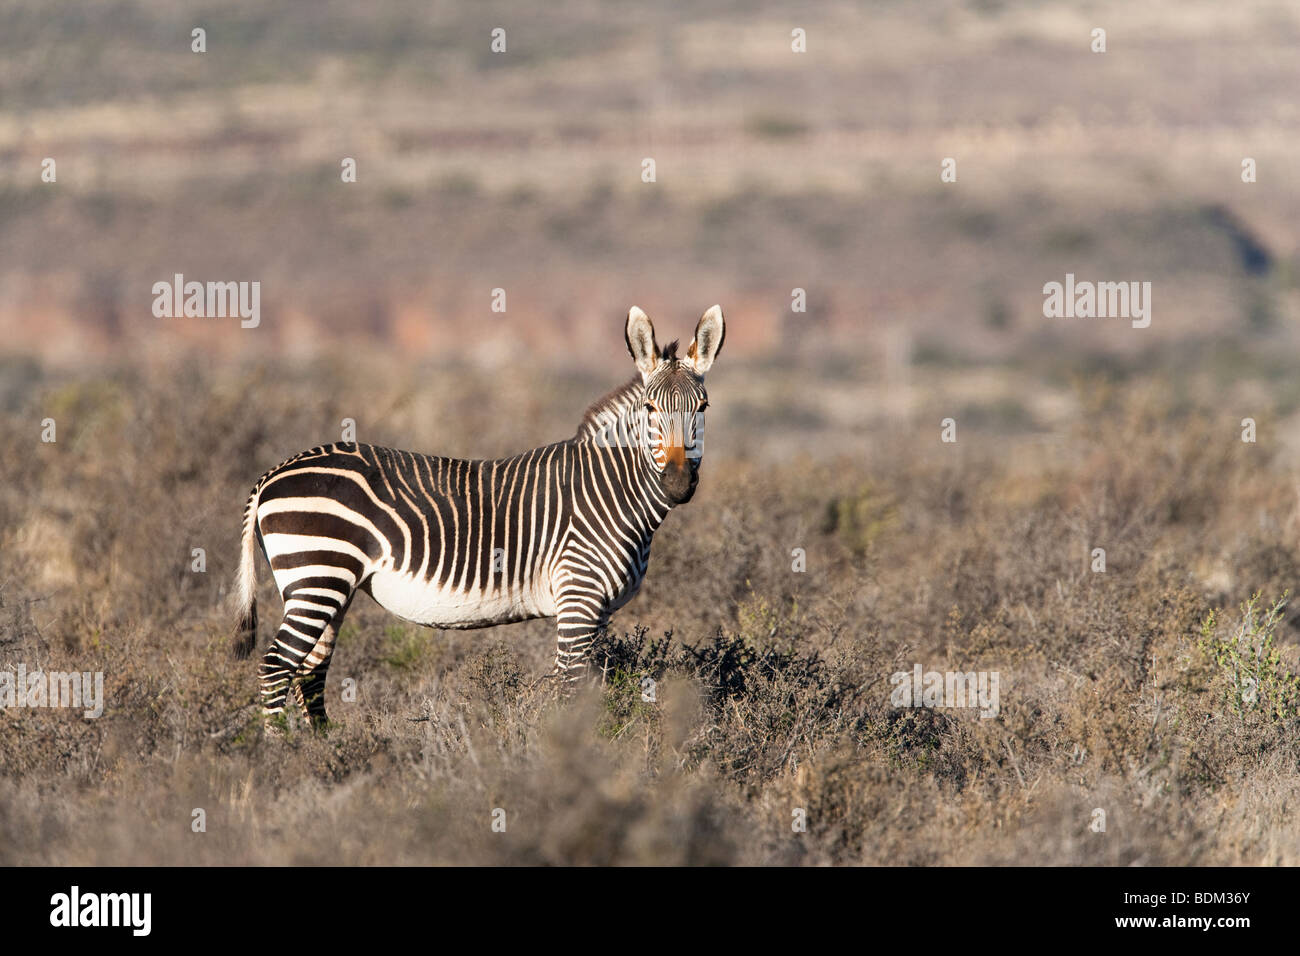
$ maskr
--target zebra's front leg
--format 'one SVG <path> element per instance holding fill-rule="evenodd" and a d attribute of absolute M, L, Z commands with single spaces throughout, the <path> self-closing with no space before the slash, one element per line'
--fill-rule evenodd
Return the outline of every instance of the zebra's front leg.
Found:
<path fill-rule="evenodd" d="M 589 651 L 595 639 L 608 626 L 609 616 L 604 610 L 597 611 L 581 606 L 561 610 L 557 620 L 557 655 L 553 674 L 557 680 L 562 696 L 568 696 L 574 687 L 590 673 Z"/>

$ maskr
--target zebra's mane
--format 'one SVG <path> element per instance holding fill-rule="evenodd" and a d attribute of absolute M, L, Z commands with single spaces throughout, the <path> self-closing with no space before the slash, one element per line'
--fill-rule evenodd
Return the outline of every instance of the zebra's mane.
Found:
<path fill-rule="evenodd" d="M 642 392 L 644 387 L 639 373 L 626 383 L 620 386 L 590 405 L 584 414 L 575 436 L 579 439 L 592 437 L 600 433 L 617 420 L 621 411 L 635 403 Z"/>
<path fill-rule="evenodd" d="M 621 411 L 639 401 L 644 387 L 640 375 L 636 374 L 632 379 L 607 394 L 590 405 L 584 414 L 575 436 L 579 439 L 592 437 L 600 433 L 617 420 Z M 660 359 L 677 361 L 678 340 L 674 340 L 660 350 Z"/>

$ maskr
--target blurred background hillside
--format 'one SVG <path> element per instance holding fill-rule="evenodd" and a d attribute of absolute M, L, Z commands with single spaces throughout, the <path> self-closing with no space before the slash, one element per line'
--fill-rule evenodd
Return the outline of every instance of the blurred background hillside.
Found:
<path fill-rule="evenodd" d="M 744 4 L 712 0 L 679 7 L 585 0 L 531 7 L 495 2 L 278 3 L 116 2 L 0 3 L 0 325 L 10 393 L 36 374 L 26 356 L 51 369 L 138 359 L 315 357 L 375 349 L 409 360 L 500 368 L 523 359 L 572 372 L 624 375 L 621 318 L 634 301 L 658 319 L 663 338 L 686 334 L 703 308 L 721 301 L 729 317 L 727 356 L 798 367 L 788 391 L 811 418 L 851 427 L 911 413 L 951 392 L 995 425 L 1052 427 L 1071 411 L 1070 376 L 1168 370 L 1183 383 L 1231 391 L 1256 378 L 1291 412 L 1300 396 L 1287 361 L 1297 345 L 1300 112 L 1300 9 L 1289 3 L 1054 4 L 999 2 Z M 1153 282 L 1153 324 L 1140 331 L 1119 320 L 1044 319 L 1042 285 L 1065 276 Z M 222 319 L 155 319 L 151 285 L 173 277 L 262 282 L 262 326 L 250 331 Z M 1107 29 L 1108 53 L 1091 53 L 1090 30 Z M 942 158 L 957 159 L 957 183 L 939 182 Z M 1244 156 L 1257 160 L 1259 183 L 1240 181 Z M 57 160 L 57 183 L 40 182 L 42 158 Z M 193 27 L 207 30 L 207 53 L 190 52 Z M 341 182 L 342 158 L 357 160 L 357 183 Z M 493 28 L 506 29 L 506 53 L 489 51 Z M 507 313 L 491 312 L 492 289 L 507 291 Z M 793 28 L 807 31 L 807 53 L 791 52 Z M 806 289 L 807 313 L 791 311 L 792 289 Z M 641 182 L 643 158 L 656 160 L 657 182 Z"/>

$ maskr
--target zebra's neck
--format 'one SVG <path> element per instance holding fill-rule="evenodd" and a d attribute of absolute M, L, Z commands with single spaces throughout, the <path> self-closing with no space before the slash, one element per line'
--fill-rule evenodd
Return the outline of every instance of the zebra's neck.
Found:
<path fill-rule="evenodd" d="M 654 533 L 673 506 L 663 489 L 658 475 L 645 451 L 644 416 L 645 390 L 639 375 L 591 405 L 585 415 L 572 442 L 580 452 L 578 465 L 600 469 L 608 474 L 603 477 L 615 476 L 628 495 L 630 503 L 635 505 L 636 523 L 648 533 Z"/>

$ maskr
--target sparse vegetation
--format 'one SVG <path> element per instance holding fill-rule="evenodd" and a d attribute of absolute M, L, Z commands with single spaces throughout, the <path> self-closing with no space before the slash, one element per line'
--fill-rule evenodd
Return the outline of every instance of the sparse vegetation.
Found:
<path fill-rule="evenodd" d="M 98 721 L 55 709 L 0 712 L 0 806 L 6 863 L 256 862 L 1051 863 L 1295 863 L 1298 749 L 1295 629 L 1283 603 L 1250 596 L 1294 581 L 1300 555 L 1281 529 L 1297 521 L 1290 477 L 1263 448 L 1243 446 L 1197 407 L 1175 407 L 1152 385 L 1087 389 L 1060 452 L 1035 455 L 1032 436 L 968 432 L 960 465 L 916 428 L 895 433 L 869 464 L 832 457 L 757 464 L 721 454 L 709 458 L 699 495 L 660 531 L 646 588 L 594 650 L 603 681 L 560 707 L 545 679 L 555 647 L 549 621 L 478 632 L 430 631 L 403 624 L 360 597 L 343 631 L 328 690 L 335 725 L 322 737 L 288 721 L 284 740 L 267 738 L 255 715 L 255 664 L 231 661 L 225 595 L 236 558 L 238 510 L 251 476 L 339 416 L 306 400 L 315 391 L 261 369 L 234 378 L 192 367 L 83 380 L 44 376 L 3 422 L 6 480 L 0 487 L 0 665 L 104 671 L 107 705 Z M 354 373 L 333 369 L 336 402 L 360 395 L 397 412 L 376 441 L 417 432 L 403 408 L 434 415 L 477 377 L 448 370 L 435 383 L 369 376 L 362 359 Z M 1001 673 L 1000 714 L 892 707 L 891 674 L 924 668 Z M 488 436 L 505 449 L 556 433 L 564 409 L 548 410 L 558 424 L 516 425 Z M 59 442 L 33 449 L 29 426 L 51 402 L 61 410 Z M 716 386 L 711 434 L 727 434 L 725 387 Z M 263 641 L 279 604 L 262 570 Z M 491 839 L 489 811 L 507 810 L 509 839 Z M 207 808 L 209 833 L 189 834 L 189 808 Z M 207 548 L 208 572 L 189 571 L 190 546 Z M 1089 570 L 1092 545 L 1107 545 L 1106 572 Z M 1088 830 L 1093 807 L 1109 814 L 1104 836 Z M 455 448 L 486 441 L 470 433 L 438 437 Z M 301 840 L 308 823 L 329 828 L 329 841 Z M 808 832 L 790 831 L 794 807 L 808 810 Z M 791 547 L 807 550 L 808 571 L 792 571 Z M 342 679 L 356 680 L 357 703 L 340 701 Z M 262 400 L 232 412 L 255 381 Z M 484 393 L 502 414 L 516 397 Z"/>
<path fill-rule="evenodd" d="M 1244 723 L 1254 713 L 1258 713 L 1265 723 L 1279 725 L 1289 730 L 1294 728 L 1300 715 L 1300 676 L 1288 669 L 1276 644 L 1275 634 L 1282 620 L 1287 601 L 1285 596 L 1268 607 L 1259 608 L 1260 595 L 1256 593 L 1242 605 L 1239 621 L 1225 632 L 1218 627 L 1215 612 L 1210 611 L 1203 624 L 1198 649 L 1212 662 L 1217 671 L 1214 682 L 1221 690 L 1224 705 Z"/>

